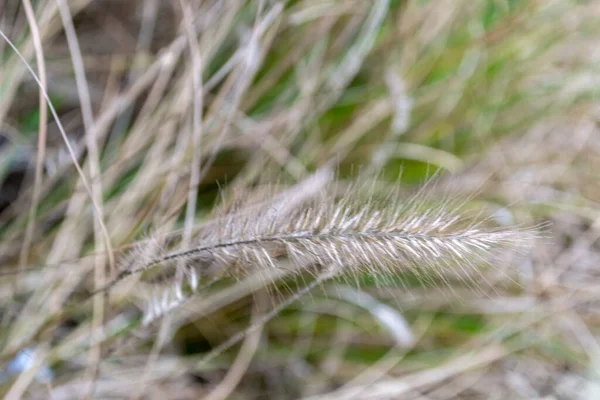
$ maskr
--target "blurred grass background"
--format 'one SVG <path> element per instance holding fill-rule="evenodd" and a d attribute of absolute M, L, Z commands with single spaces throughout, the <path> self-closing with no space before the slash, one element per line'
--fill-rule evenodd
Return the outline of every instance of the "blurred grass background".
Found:
<path fill-rule="evenodd" d="M 444 0 L 218 1 L 100 0 L 40 1 L 31 3 L 35 24 L 27 18 L 28 1 L 0 1 L 0 29 L 41 77 L 100 209 L 112 249 L 107 244 L 83 180 L 77 173 L 58 126 L 39 97 L 39 86 L 9 43 L 0 40 L 0 302 L 1 392 L 8 398 L 297 398 L 518 399 L 595 399 L 598 392 L 598 268 L 600 139 L 598 125 L 600 66 L 600 2 L 589 0 Z M 265 197 L 263 186 L 271 183 L 291 188 L 325 168 L 333 168 L 340 180 L 360 173 L 411 188 L 436 173 L 464 193 L 478 192 L 472 206 L 496 210 L 497 218 L 508 223 L 551 222 L 548 234 L 527 257 L 483 272 L 471 284 L 428 282 L 408 276 L 385 282 L 373 275 L 316 289 L 205 367 L 197 365 L 203 354 L 246 327 L 253 315 L 267 310 L 281 297 L 293 292 L 297 282 L 282 281 L 277 291 L 253 280 L 219 282 L 192 299 L 156 327 L 139 328 L 139 310 L 150 285 L 137 279 L 99 302 L 69 307 L 115 273 L 110 253 L 118 262 L 132 245 L 152 235 L 180 234 L 211 219 L 217 207 L 228 207 L 220 194 Z M 100 345 L 88 346 L 93 326 L 107 324 Z M 402 328 L 415 337 L 411 343 L 402 342 Z M 33 368 L 14 365 L 25 356 Z M 71 20 L 79 52 L 68 33 Z M 77 77 L 77 64 L 85 69 L 85 80 Z"/>

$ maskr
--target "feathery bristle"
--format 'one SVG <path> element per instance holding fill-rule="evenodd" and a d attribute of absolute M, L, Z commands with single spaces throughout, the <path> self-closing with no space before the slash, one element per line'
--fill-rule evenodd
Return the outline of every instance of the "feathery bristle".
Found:
<path fill-rule="evenodd" d="M 513 228 L 485 228 L 483 220 L 463 217 L 459 213 L 459 203 L 455 201 L 431 202 L 423 190 L 404 203 L 398 190 L 379 195 L 372 188 L 365 200 L 362 185 L 352 185 L 341 194 L 337 185 L 331 185 L 319 197 L 300 203 L 292 211 L 280 201 L 263 204 L 246 212 L 236 212 L 218 218 L 215 224 L 197 233 L 194 239 L 195 246 L 181 251 L 165 252 L 148 261 L 148 257 L 140 257 L 123 272 L 121 277 L 157 266 L 174 269 L 181 265 L 187 265 L 188 292 L 195 292 L 199 284 L 206 278 L 229 276 L 239 278 L 268 269 L 277 268 L 282 258 L 289 258 L 297 268 L 290 273 L 301 273 L 310 270 L 318 274 L 320 266 L 334 265 L 340 274 L 349 273 L 396 274 L 402 271 L 427 271 L 440 275 L 451 273 L 461 276 L 482 265 L 492 263 L 501 252 L 518 250 L 534 235 L 536 231 Z M 173 289 L 167 289 L 160 299 L 153 301 L 147 321 L 179 305 L 185 296 L 180 282 L 176 282 Z"/>

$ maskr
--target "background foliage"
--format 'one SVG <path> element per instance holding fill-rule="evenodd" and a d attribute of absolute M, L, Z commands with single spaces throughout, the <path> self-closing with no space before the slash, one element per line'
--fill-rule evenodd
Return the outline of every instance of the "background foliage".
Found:
<path fill-rule="evenodd" d="M 0 391 L 9 398 L 84 398 L 363 398 L 466 399 L 491 398 L 595 398 L 599 357 L 597 268 L 600 207 L 598 110 L 600 2 L 565 0 L 413 0 L 249 1 L 69 0 L 36 2 L 5 0 L 0 3 L 0 30 L 20 52 L 0 40 L 0 360 Z M 551 223 L 526 257 L 495 264 L 465 282 L 438 281 L 408 274 L 391 278 L 367 274 L 323 284 L 206 364 L 203 357 L 306 285 L 303 280 L 266 278 L 225 279 L 209 286 L 153 326 L 140 327 L 141 312 L 161 277 L 134 277 L 105 295 L 85 300 L 114 277 L 135 244 L 172 237 L 185 246 L 198 228 L 242 203 L 273 198 L 278 193 L 314 195 L 330 183 L 324 171 L 332 171 L 341 183 L 360 175 L 388 187 L 400 185 L 408 195 L 432 176 L 471 197 L 468 208 L 490 210 L 499 225 Z M 68 147 L 40 92 L 40 83 L 46 90 L 68 139 Z M 37 83 L 19 54 L 41 78 Z M 76 158 L 85 178 L 75 169 Z"/>

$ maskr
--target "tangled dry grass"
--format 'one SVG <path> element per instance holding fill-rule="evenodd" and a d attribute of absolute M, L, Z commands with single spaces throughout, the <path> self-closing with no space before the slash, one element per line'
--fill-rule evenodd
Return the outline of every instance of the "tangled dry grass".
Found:
<path fill-rule="evenodd" d="M 600 149 L 596 95 L 600 6 L 594 1 L 481 0 L 405 1 L 381 0 L 300 1 L 4 0 L 0 7 L 0 392 L 7 398 L 224 398 L 593 399 L 598 391 L 598 220 Z"/>

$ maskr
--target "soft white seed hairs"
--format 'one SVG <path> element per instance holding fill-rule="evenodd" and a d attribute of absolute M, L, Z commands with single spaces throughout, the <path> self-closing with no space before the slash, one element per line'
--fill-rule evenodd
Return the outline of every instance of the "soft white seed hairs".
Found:
<path fill-rule="evenodd" d="M 179 281 L 170 281 L 158 299 L 150 302 L 143 322 L 147 323 L 182 304 L 188 293 L 194 293 L 207 278 L 212 282 L 226 276 L 241 278 L 250 274 L 280 267 L 280 260 L 287 257 L 296 267 L 290 274 L 310 273 L 316 276 L 321 274 L 320 266 L 334 265 L 340 274 L 382 274 L 392 276 L 402 271 L 411 271 L 426 279 L 432 275 L 442 278 L 451 273 L 462 279 L 480 266 L 492 263 L 502 252 L 520 250 L 537 234 L 534 229 L 485 227 L 488 220 L 467 218 L 459 213 L 460 203 L 449 199 L 434 201 L 423 191 L 405 201 L 398 189 L 377 191 L 372 184 L 365 197 L 365 183 L 357 183 L 340 192 L 341 184 L 331 184 L 317 197 L 303 202 L 293 210 L 280 211 L 280 203 L 266 203 L 247 212 L 232 212 L 219 218 L 208 228 L 196 233 L 192 247 L 174 252 L 156 248 L 157 243 L 151 243 L 152 251 L 142 248 L 137 250 L 135 259 L 130 258 L 121 273 L 105 290 L 129 275 L 156 267 L 164 271 L 186 265 L 187 290 Z"/>

